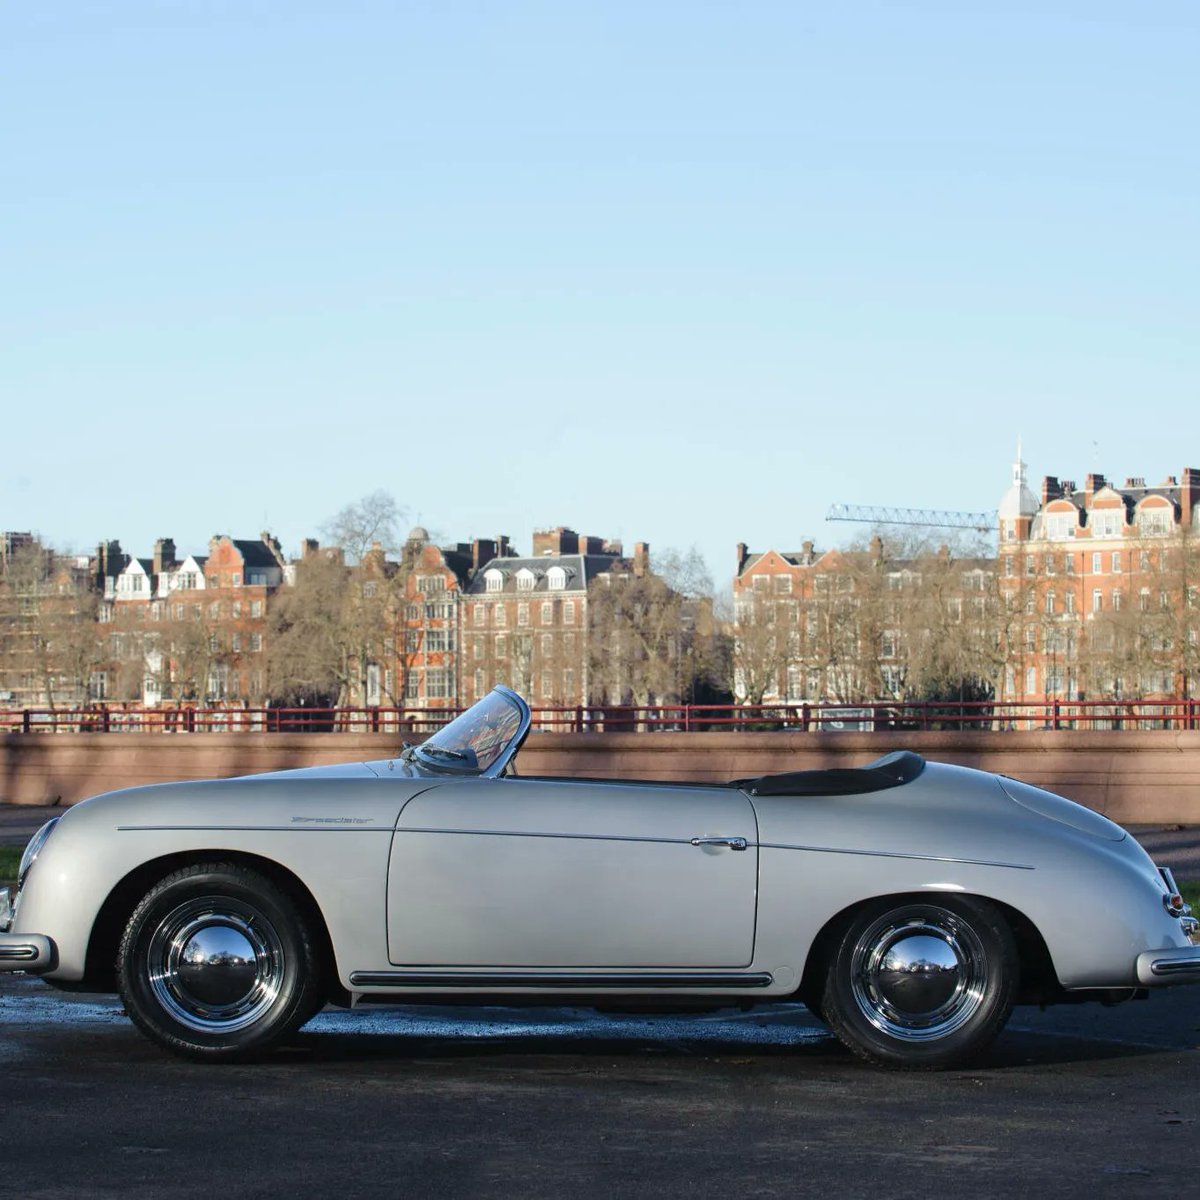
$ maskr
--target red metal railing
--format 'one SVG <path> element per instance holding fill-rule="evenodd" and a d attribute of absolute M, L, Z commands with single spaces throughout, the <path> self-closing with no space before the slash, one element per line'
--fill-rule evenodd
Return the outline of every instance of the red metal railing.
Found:
<path fill-rule="evenodd" d="M 1029 702 L 894 702 L 748 705 L 552 706 L 533 709 L 534 729 L 559 732 L 708 731 L 723 730 L 825 732 L 971 729 L 992 731 L 1054 729 L 1077 730 L 1200 730 L 1200 699 L 1050 700 Z M 79 709 L 0 709 L 0 733 L 147 732 L 180 733 L 245 732 L 274 733 L 359 732 L 404 735 L 430 733 L 463 711 L 458 708 L 241 708 L 127 709 L 112 704 Z"/>

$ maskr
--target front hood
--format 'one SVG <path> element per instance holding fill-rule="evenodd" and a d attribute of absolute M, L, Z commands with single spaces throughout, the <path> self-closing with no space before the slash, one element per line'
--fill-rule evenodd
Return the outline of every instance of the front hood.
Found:
<path fill-rule="evenodd" d="M 1127 834 L 1120 826 L 1094 811 L 1056 794 L 1004 776 L 997 776 L 1001 786 L 1010 798 L 1020 806 L 1047 818 L 1069 826 L 1081 832 L 1106 841 L 1118 842 L 1124 840 Z"/>
<path fill-rule="evenodd" d="M 379 777 L 378 765 L 364 762 L 352 762 L 295 768 L 237 777 L 219 782 L 251 782 L 255 780 L 371 778 Z"/>

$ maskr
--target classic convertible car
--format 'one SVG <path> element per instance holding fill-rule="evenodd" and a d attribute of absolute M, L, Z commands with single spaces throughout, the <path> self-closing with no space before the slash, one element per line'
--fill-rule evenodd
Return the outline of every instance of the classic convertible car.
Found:
<path fill-rule="evenodd" d="M 501 686 L 422 744 L 384 761 L 286 771 L 238 779 L 129 788 L 81 802 L 44 826 L 27 846 L 14 899 L 0 892 L 0 968 L 37 973 L 61 988 L 120 991 L 129 1015 L 149 1038 L 182 1055 L 217 1061 L 253 1056 L 289 1037 L 327 1003 L 389 1002 L 589 1005 L 611 1009 L 707 1009 L 799 998 L 858 1056 L 884 1066 L 931 1069 L 976 1057 L 1004 1026 L 1014 1003 L 1126 999 L 1162 985 L 1200 981 L 1200 934 L 1172 879 L 1119 826 L 1072 802 L 1010 779 L 894 752 L 862 768 L 800 772 L 705 785 L 517 776 L 514 759 L 530 727 L 530 710 L 517 694 Z"/>

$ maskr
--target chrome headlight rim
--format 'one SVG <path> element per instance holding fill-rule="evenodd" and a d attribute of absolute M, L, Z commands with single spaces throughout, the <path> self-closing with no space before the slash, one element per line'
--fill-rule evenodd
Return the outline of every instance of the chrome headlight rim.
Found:
<path fill-rule="evenodd" d="M 54 817 L 41 826 L 32 837 L 26 847 L 19 864 L 17 886 L 18 894 L 23 887 L 27 877 L 43 847 L 50 836 L 61 817 Z"/>

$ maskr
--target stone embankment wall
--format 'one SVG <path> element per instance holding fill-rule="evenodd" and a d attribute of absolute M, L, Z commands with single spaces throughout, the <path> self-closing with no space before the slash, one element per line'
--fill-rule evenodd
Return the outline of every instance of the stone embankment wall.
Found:
<path fill-rule="evenodd" d="M 912 749 L 929 758 L 1003 773 L 1056 791 L 1124 823 L 1200 824 L 1200 732 L 1078 732 L 1056 731 L 990 733 L 973 731 L 879 734 L 754 733 L 532 734 L 517 763 L 523 774 L 710 781 L 783 771 L 860 765 L 892 749 Z M 211 734 L 113 733 L 5 735 L 0 741 L 0 802 L 32 805 L 69 804 L 102 791 L 160 781 L 221 777 L 327 763 L 387 758 L 398 748 L 395 734 Z"/>

